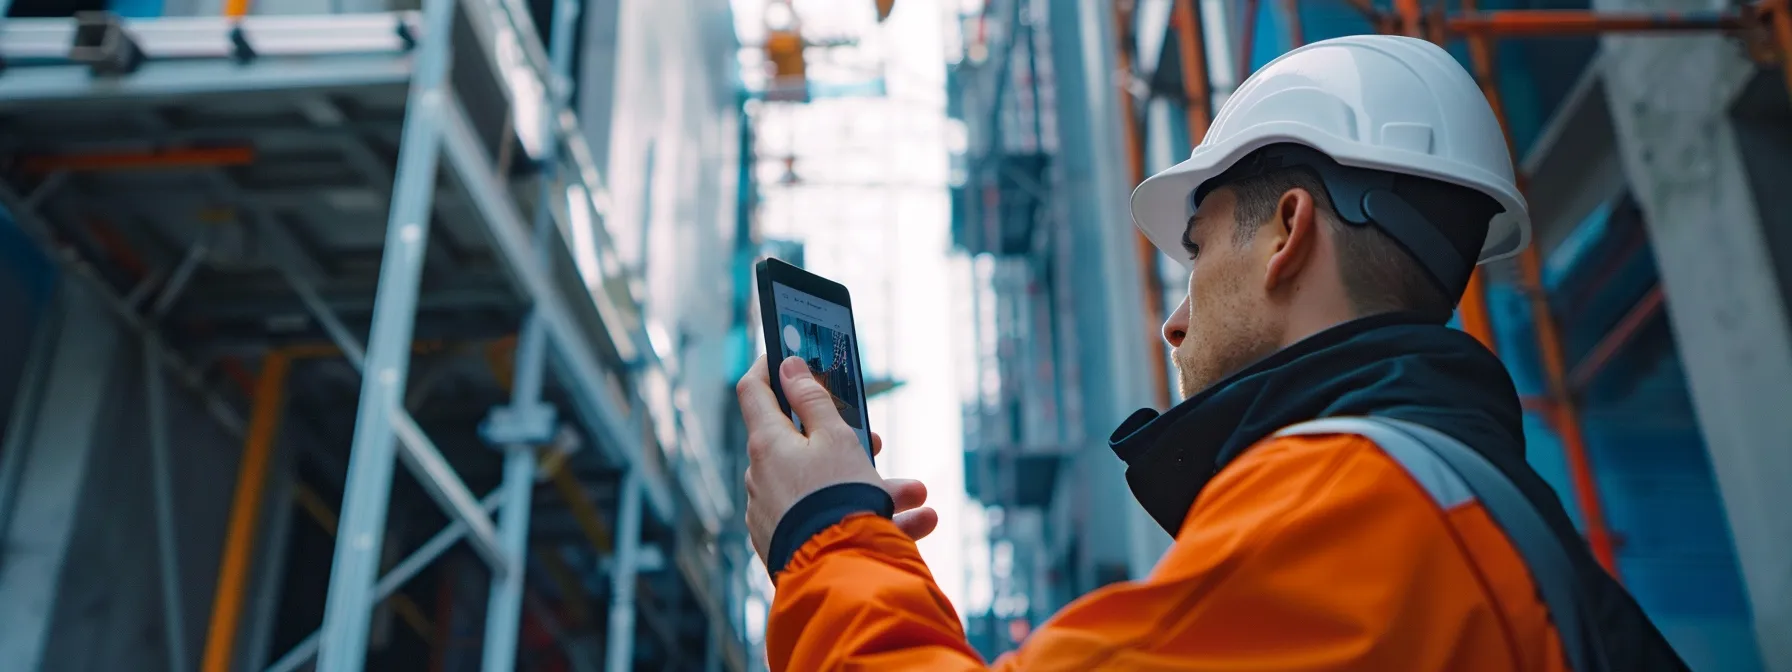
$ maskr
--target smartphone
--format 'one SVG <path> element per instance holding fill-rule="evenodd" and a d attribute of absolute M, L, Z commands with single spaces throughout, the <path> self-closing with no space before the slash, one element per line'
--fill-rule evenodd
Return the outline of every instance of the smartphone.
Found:
<path fill-rule="evenodd" d="M 869 457 L 871 449 L 870 431 L 865 401 L 865 389 L 849 293 L 846 287 L 775 258 L 766 258 L 757 263 L 755 270 L 771 385 L 782 409 L 802 432 L 802 421 L 795 416 L 781 388 L 778 367 L 783 360 L 795 355 L 805 360 L 812 375 L 832 394 L 834 406 L 857 435 Z"/>

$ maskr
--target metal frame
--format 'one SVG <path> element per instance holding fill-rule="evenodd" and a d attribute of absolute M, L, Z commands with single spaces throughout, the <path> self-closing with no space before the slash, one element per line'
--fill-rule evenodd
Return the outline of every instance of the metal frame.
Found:
<path fill-rule="evenodd" d="M 300 304 L 337 346 L 337 352 L 364 374 L 323 627 L 268 668 L 289 671 L 316 657 L 320 671 L 362 669 L 372 609 L 463 537 L 493 569 L 484 669 L 509 670 L 514 662 L 521 609 L 526 606 L 546 617 L 523 584 L 531 493 L 536 480 L 536 448 L 561 431 L 555 412 L 541 400 L 545 367 L 551 363 L 599 452 L 623 470 L 624 493 L 612 582 L 625 587 L 612 604 L 610 642 L 632 643 L 642 515 L 670 518 L 675 512 L 671 488 L 719 482 L 713 466 L 681 460 L 659 469 L 642 432 L 646 413 L 673 413 L 671 441 L 702 442 L 676 419 L 676 408 L 651 408 L 617 398 L 608 381 L 664 372 L 638 321 L 600 291 L 591 296 L 605 332 L 630 368 L 612 375 L 593 350 L 588 330 L 546 267 L 568 254 L 557 238 L 581 218 L 551 205 L 578 194 L 568 206 L 601 218 L 608 198 L 568 103 L 578 0 L 560 0 L 554 10 L 552 54 L 544 53 L 525 6 L 513 0 L 425 0 L 423 12 L 304 17 L 243 17 L 239 6 L 231 17 L 123 21 L 121 31 L 144 56 L 137 69 L 117 76 L 89 77 L 90 66 L 70 56 L 75 24 L 65 20 L 0 20 L 0 57 L 11 65 L 0 79 L 0 110 L 78 100 L 145 101 L 287 89 L 340 90 L 409 83 L 399 155 L 374 301 L 374 323 L 364 348 L 319 293 L 320 266 L 262 204 L 223 173 L 207 174 L 213 185 L 287 256 L 275 262 Z M 532 307 L 521 332 L 510 405 L 494 409 L 481 434 L 505 452 L 504 484 L 478 501 L 403 406 L 422 266 L 429 246 L 438 168 L 455 176 L 503 268 Z M 524 235 L 524 218 L 447 77 L 456 7 L 466 9 L 480 53 L 488 59 L 515 111 L 541 101 L 539 123 L 518 128 L 529 157 L 543 168 L 532 238 Z M 384 577 L 376 577 L 394 461 L 402 461 L 453 521 Z M 114 307 L 152 349 L 149 404 L 160 400 L 162 364 L 174 363 L 189 386 L 199 377 L 153 337 L 154 316 L 166 311 L 198 262 L 192 259 L 139 284 L 143 290 L 165 287 L 160 297 L 145 292 Z M 240 599 L 214 612 L 205 669 L 230 664 L 242 605 Z M 256 502 L 236 502 L 247 517 L 233 521 L 226 563 L 250 563 Z M 171 513 L 158 504 L 163 556 L 173 555 Z M 171 668 L 190 669 L 176 627 L 169 634 Z M 609 669 L 629 669 L 632 647 L 611 646 Z M 249 500 L 259 500 L 264 472 L 244 467 Z M 246 425 L 214 397 L 212 407 L 239 436 Z M 220 578 L 220 590 L 245 590 L 246 572 Z M 157 495 L 170 494 L 165 461 L 157 460 Z M 142 120 L 153 135 L 172 131 L 172 126 L 152 115 Z M 281 389 L 255 395 L 257 404 L 277 408 Z M 140 303 L 159 297 L 147 320 L 136 317 Z M 555 481 L 576 484 L 568 470 L 556 468 Z M 714 533 L 721 523 L 705 515 L 703 527 Z M 36 199 L 10 198 L 9 205 L 36 205 Z M 272 430 L 262 441 L 264 452 L 272 452 Z M 170 599 L 170 622 L 182 606 Z M 50 175 L 51 190 L 68 175 Z"/>
<path fill-rule="evenodd" d="M 415 11 L 327 16 L 260 16 L 227 23 L 211 17 L 174 17 L 127 23 L 131 38 L 149 59 L 231 58 L 238 53 L 232 42 L 238 34 L 257 56 L 339 56 L 347 54 L 377 54 L 400 55 L 407 53 L 418 36 L 420 15 Z M 16 65 L 30 62 L 71 63 L 69 46 L 75 42 L 76 24 L 61 20 L 20 20 L 0 25 L 0 57 Z"/>

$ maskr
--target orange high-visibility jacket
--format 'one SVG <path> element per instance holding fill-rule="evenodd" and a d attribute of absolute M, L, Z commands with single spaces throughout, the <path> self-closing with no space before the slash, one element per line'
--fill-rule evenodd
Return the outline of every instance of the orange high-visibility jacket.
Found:
<path fill-rule="evenodd" d="M 1169 551 L 1146 578 L 1104 587 L 1071 603 L 993 666 L 1004 670 L 1350 670 L 1551 671 L 1567 669 L 1561 645 L 1522 559 L 1478 501 L 1438 503 L 1411 473 L 1370 440 L 1352 434 L 1266 438 L 1225 468 L 1203 489 Z M 886 518 L 861 513 L 810 537 L 780 573 L 765 644 L 771 670 L 973 670 L 987 667 L 967 642 L 958 618 L 910 540 Z"/>

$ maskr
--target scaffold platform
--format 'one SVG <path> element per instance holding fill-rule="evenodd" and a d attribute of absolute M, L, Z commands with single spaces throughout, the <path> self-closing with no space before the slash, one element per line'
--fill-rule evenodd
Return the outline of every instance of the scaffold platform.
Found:
<path fill-rule="evenodd" d="M 744 560 L 734 556 L 729 524 L 737 515 L 718 446 L 685 420 L 679 373 L 653 338 L 640 305 L 640 280 L 617 260 L 605 229 L 607 191 L 567 99 L 577 0 L 556 3 L 551 54 L 518 0 L 426 0 L 423 11 L 310 16 L 0 19 L 0 204 L 74 278 L 104 293 L 117 314 L 141 333 L 166 376 L 208 398 L 214 420 L 245 438 L 245 457 L 217 592 L 242 591 L 245 573 L 228 569 L 252 561 L 260 501 L 254 455 L 270 451 L 281 402 L 290 421 L 311 423 L 327 438 L 302 458 L 338 480 L 317 489 L 343 493 L 323 629 L 266 669 L 290 671 L 315 657 L 320 671 L 361 670 L 373 608 L 435 557 L 464 538 L 492 571 L 484 669 L 514 657 L 522 608 L 551 623 L 539 597 L 588 590 L 579 579 L 524 586 L 533 549 L 578 547 L 577 565 L 607 570 L 609 611 L 558 624 L 563 645 L 601 624 L 607 669 L 631 669 L 637 601 L 646 641 L 673 658 L 702 650 L 736 670 L 747 665 L 731 594 Z M 400 463 L 450 524 L 383 575 L 380 549 L 392 500 L 413 486 L 392 476 Z M 243 605 L 217 602 L 205 653 L 170 646 L 177 669 L 213 669 L 215 638 L 235 639 Z M 686 631 L 678 612 L 706 613 L 707 632 Z M 553 483 L 551 498 L 532 495 L 543 481 Z"/>

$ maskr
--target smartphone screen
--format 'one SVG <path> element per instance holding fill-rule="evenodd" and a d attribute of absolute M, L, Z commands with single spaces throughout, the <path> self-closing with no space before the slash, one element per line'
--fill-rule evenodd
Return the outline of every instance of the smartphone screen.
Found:
<path fill-rule="evenodd" d="M 846 306 L 827 301 L 774 280 L 771 284 L 777 322 L 777 341 L 782 353 L 781 361 L 792 356 L 801 357 L 808 365 L 811 375 L 831 393 L 834 405 L 847 424 L 851 426 L 866 449 L 871 445 L 861 372 L 851 312 Z M 779 362 L 772 362 L 774 376 Z M 801 421 L 794 418 L 800 431 Z"/>

